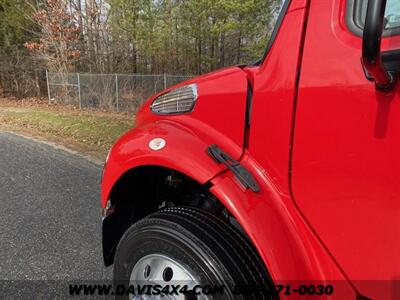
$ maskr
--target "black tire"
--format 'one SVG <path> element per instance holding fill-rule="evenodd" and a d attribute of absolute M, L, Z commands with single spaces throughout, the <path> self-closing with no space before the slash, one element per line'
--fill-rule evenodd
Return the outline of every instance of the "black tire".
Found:
<path fill-rule="evenodd" d="M 131 226 L 122 237 L 117 248 L 114 263 L 114 285 L 127 285 L 134 266 L 142 257 L 156 253 L 170 257 L 195 273 L 200 285 L 224 286 L 222 295 L 218 294 L 209 298 L 218 299 L 276 299 L 272 283 L 261 260 L 253 247 L 242 233 L 228 223 L 206 211 L 187 207 L 177 207 L 165 209 L 150 215 Z"/>

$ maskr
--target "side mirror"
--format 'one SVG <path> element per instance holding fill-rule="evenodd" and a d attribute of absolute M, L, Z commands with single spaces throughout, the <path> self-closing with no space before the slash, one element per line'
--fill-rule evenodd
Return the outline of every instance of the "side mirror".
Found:
<path fill-rule="evenodd" d="M 374 81 L 377 89 L 380 90 L 388 91 L 393 89 L 396 83 L 397 79 L 396 75 L 386 70 L 382 61 L 381 46 L 382 35 L 383 33 L 385 21 L 385 12 L 387 0 L 369 0 L 368 3 L 367 11 L 364 29 L 362 47 L 362 62 L 365 70 L 370 80 Z"/>

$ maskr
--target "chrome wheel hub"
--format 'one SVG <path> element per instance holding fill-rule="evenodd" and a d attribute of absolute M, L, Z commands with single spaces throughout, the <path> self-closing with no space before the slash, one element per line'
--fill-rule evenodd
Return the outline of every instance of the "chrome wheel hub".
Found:
<path fill-rule="evenodd" d="M 176 286 L 185 287 L 189 292 L 199 283 L 195 275 L 195 274 L 173 259 L 164 255 L 158 254 L 151 254 L 142 258 L 135 264 L 130 277 L 130 285 L 134 287 L 135 291 L 135 295 L 130 295 L 128 299 L 136 300 L 143 299 L 189 299 L 188 295 L 183 293 L 177 293 Z M 156 285 L 160 287 L 160 290 L 169 291 L 165 294 L 162 293 L 157 295 L 152 294 L 156 290 L 148 287 L 148 286 L 155 287 Z M 194 298 L 197 299 L 209 299 L 201 294 Z M 138 292 L 138 287 L 142 288 L 141 293 Z"/>

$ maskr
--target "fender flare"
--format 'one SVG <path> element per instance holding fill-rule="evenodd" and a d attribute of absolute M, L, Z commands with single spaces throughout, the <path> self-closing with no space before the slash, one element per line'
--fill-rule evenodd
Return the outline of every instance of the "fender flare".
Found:
<path fill-rule="evenodd" d="M 104 166 L 101 187 L 101 204 L 104 209 L 112 189 L 116 182 L 129 170 L 142 166 L 160 166 L 175 170 L 188 176 L 200 183 L 204 184 L 226 168 L 217 164 L 211 159 L 207 153 L 207 147 L 213 143 L 212 139 L 204 136 L 198 137 L 195 132 L 179 123 L 171 121 L 164 120 L 144 125 L 128 132 L 117 141 L 111 150 L 107 160 Z M 166 142 L 166 146 L 158 151 L 152 150 L 149 146 L 149 142 L 156 138 L 163 138 Z"/>

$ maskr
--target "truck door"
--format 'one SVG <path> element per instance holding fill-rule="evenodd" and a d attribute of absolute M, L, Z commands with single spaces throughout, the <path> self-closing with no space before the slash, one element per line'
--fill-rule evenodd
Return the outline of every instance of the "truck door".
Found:
<path fill-rule="evenodd" d="M 383 93 L 375 89 L 374 83 L 367 81 L 361 63 L 362 27 L 365 19 L 367 0 L 313 0 L 311 2 L 299 83 L 293 141 L 291 186 L 295 202 L 328 250 L 362 295 L 376 299 L 399 299 L 400 295 L 400 90 L 399 81 L 393 92 Z M 387 23 L 381 51 L 400 50 L 400 0 L 388 0 L 386 9 Z"/>

